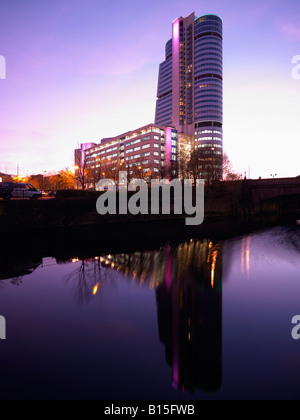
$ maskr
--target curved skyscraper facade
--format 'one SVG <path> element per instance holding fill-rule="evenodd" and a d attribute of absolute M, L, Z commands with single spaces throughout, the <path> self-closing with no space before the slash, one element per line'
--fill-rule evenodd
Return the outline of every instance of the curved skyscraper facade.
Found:
<path fill-rule="evenodd" d="M 159 72 L 159 76 L 157 96 L 156 115 L 156 124 L 166 126 L 172 123 L 172 39 L 166 43 L 166 60 L 160 65 Z"/>
<path fill-rule="evenodd" d="M 188 18 L 181 17 L 175 20 L 172 27 L 172 39 L 166 43 L 166 54 L 165 61 L 160 65 L 156 109 L 155 123 L 161 125 L 172 125 L 180 132 L 193 136 L 195 148 L 203 158 L 203 178 L 222 179 L 223 135 L 223 23 L 221 18 L 211 14 L 201 16 L 197 18 L 192 13 Z"/>

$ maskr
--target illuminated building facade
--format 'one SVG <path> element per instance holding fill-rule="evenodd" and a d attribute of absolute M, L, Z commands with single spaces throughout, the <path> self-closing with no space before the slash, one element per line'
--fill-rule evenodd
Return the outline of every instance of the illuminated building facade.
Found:
<path fill-rule="evenodd" d="M 156 178 L 163 177 L 173 167 L 175 167 L 179 149 L 184 148 L 190 152 L 192 145 L 192 138 L 189 136 L 179 134 L 173 127 L 163 127 L 152 123 L 134 130 L 117 136 L 112 138 L 102 139 L 100 144 L 94 144 L 90 147 L 84 150 L 84 162 L 89 175 L 88 177 L 91 185 L 101 179 L 106 178 L 118 180 L 119 175 L 119 171 L 123 170 L 128 172 L 129 177 L 148 178 Z"/>
<path fill-rule="evenodd" d="M 184 133 L 193 136 L 195 148 L 211 165 L 210 171 L 215 179 L 222 179 L 223 138 L 223 23 L 221 18 L 215 15 L 206 15 L 196 18 L 194 13 L 186 18 L 180 17 L 173 22 L 172 31 L 172 39 L 167 42 L 165 61 L 160 65 L 159 72 L 155 123 L 161 125 L 169 125 L 175 127 L 179 133 Z M 203 178 L 207 178 L 207 170 L 204 170 Z"/>

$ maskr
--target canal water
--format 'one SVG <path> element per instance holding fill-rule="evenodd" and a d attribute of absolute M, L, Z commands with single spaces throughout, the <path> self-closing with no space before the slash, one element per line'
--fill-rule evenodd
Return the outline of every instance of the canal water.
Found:
<path fill-rule="evenodd" d="M 33 261 L 28 258 L 16 261 L 0 258 L 0 314 L 6 318 L 6 340 L 0 340 L 0 356 L 1 372 L 0 391 L 1 399 L 23 399 L 178 400 L 225 399 L 298 399 L 300 384 L 300 342 L 292 338 L 292 318 L 300 313 L 300 225 L 269 228 L 223 241 L 190 237 L 182 241 L 165 243 L 155 249 L 125 250 L 112 254 L 95 253 L 85 258 L 48 255 Z"/>

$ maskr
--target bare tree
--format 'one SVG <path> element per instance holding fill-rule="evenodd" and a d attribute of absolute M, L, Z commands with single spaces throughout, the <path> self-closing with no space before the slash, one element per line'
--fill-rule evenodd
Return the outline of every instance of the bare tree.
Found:
<path fill-rule="evenodd" d="M 190 155 L 188 151 L 184 148 L 180 148 L 177 158 L 177 162 L 178 168 L 177 166 L 178 172 L 178 177 L 181 179 L 185 179 L 189 178 L 190 172 L 189 174 L 188 166 L 190 159 Z"/>
<path fill-rule="evenodd" d="M 222 172 L 223 158 L 222 154 L 216 154 L 214 147 L 210 149 L 202 148 L 204 149 L 197 149 L 192 153 L 191 158 L 188 164 L 188 169 L 195 183 L 196 179 L 204 179 L 208 185 L 214 181 L 218 181 L 222 179 Z"/>
<path fill-rule="evenodd" d="M 75 170 L 75 180 L 80 186 L 82 190 L 85 190 L 89 179 L 90 179 L 91 175 L 91 173 L 90 169 L 87 165 L 86 160 L 84 160 L 82 164 L 78 167 Z"/>

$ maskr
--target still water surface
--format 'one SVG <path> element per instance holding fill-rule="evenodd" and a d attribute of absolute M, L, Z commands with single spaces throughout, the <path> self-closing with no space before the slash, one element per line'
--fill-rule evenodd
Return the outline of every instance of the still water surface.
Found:
<path fill-rule="evenodd" d="M 166 244 L 155 250 L 107 255 L 91 255 L 89 259 L 79 260 L 75 254 L 73 260 L 60 260 L 48 255 L 39 261 L 10 264 L 0 259 L 0 314 L 5 316 L 7 324 L 7 340 L 0 341 L 1 368 L 0 399 L 167 399 L 178 400 L 256 398 L 298 399 L 300 386 L 300 342 L 292 339 L 292 317 L 300 313 L 300 226 L 272 228 L 222 242 L 192 238 L 182 243 Z"/>

